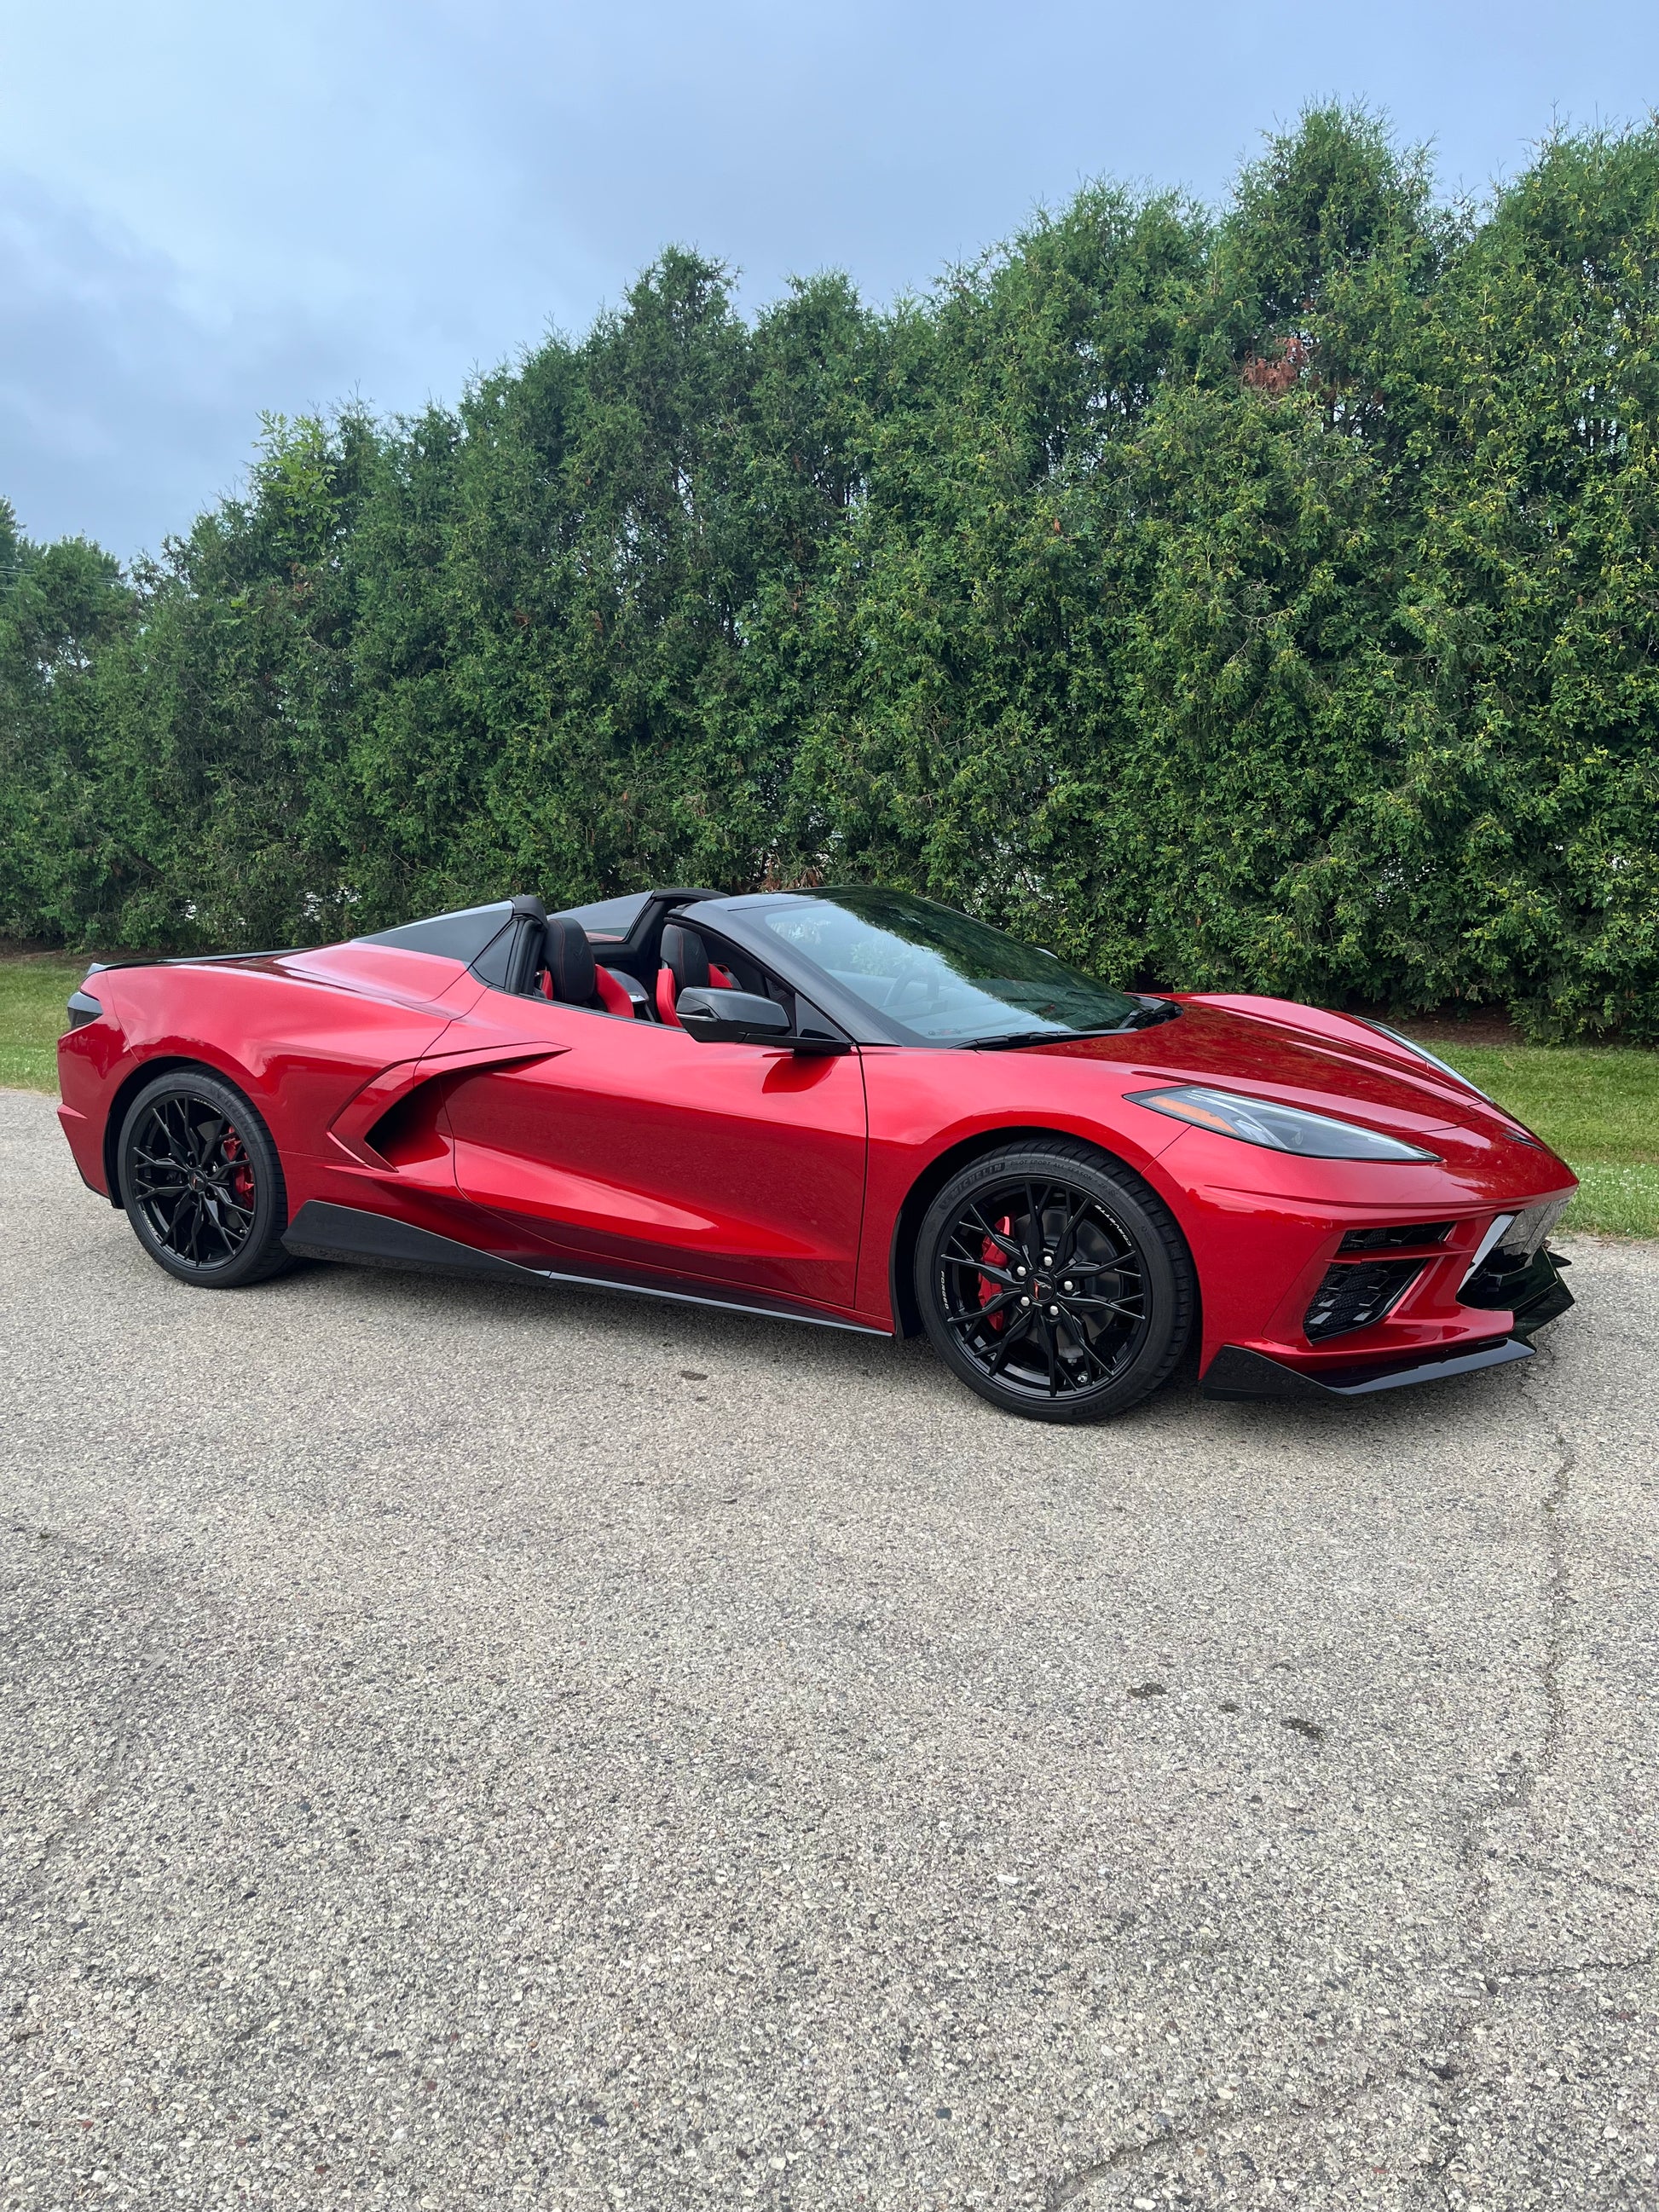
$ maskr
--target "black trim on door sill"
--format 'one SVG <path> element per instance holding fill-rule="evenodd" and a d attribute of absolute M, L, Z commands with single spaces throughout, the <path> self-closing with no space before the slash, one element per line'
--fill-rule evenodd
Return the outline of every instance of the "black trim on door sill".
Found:
<path fill-rule="evenodd" d="M 397 1218 L 313 1199 L 303 1206 L 282 1240 L 286 1249 L 297 1256 L 532 1285 L 568 1285 L 647 1297 L 763 1318 L 784 1320 L 885 1338 L 890 1332 L 781 1302 L 755 1303 L 755 1293 L 738 1298 L 618 1279 L 599 1274 L 544 1268 L 507 1260 Z"/>

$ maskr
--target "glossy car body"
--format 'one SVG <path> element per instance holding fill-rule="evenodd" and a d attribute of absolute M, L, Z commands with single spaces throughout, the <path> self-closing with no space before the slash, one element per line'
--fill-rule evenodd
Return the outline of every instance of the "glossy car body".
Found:
<path fill-rule="evenodd" d="M 119 1205 L 115 1148 L 125 1104 L 158 1070 L 205 1067 L 247 1097 L 271 1133 L 286 1180 L 289 1249 L 318 1256 L 605 1284 L 885 1334 L 916 1327 L 908 1248 L 932 1195 L 978 1150 L 1035 1133 L 1081 1139 L 1133 1170 L 1169 1207 L 1192 1255 L 1202 1309 L 1198 1368 L 1212 1395 L 1351 1395 L 1526 1356 L 1527 1334 L 1571 1303 L 1543 1245 L 1493 1249 L 1494 1223 L 1547 1223 L 1576 1187 L 1565 1164 L 1502 1110 L 1401 1040 L 1353 1018 L 1262 997 L 1169 994 L 1178 1015 L 1149 1028 L 990 1051 L 901 1043 L 860 998 L 792 953 L 765 924 L 786 893 L 732 897 L 667 890 L 577 912 L 611 991 L 608 1006 L 565 1004 L 526 987 L 518 945 L 540 927 L 541 907 L 525 898 L 323 949 L 94 969 L 60 1050 L 63 1124 L 84 1182 Z M 711 955 L 760 963 L 814 1013 L 823 1048 L 702 1041 L 675 1024 L 658 988 L 664 929 L 694 919 Z M 1388 1163 L 1295 1156 L 1189 1125 L 1134 1101 L 1132 1093 L 1193 1083 L 1322 1114 L 1401 1139 L 1434 1157 Z M 1358 1283 L 1347 1269 L 1393 1267 L 1388 1310 L 1364 1327 L 1310 1334 L 1310 1311 Z"/>

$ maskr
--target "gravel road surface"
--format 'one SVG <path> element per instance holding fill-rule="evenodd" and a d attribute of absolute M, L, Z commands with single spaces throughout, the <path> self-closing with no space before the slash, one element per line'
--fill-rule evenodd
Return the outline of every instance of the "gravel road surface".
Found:
<path fill-rule="evenodd" d="M 76 1179 L 48 1099 L 0 1093 L 3 1700 L 0 1709 L 0 2203 L 8 2207 L 781 2208 L 1456 2207 L 1651 2205 L 1659 2197 L 1659 1249 L 1572 1243 L 1578 1304 L 1527 1367 L 1339 1410 L 1211 1406 L 1181 1389 L 1111 1427 L 1072 1434 L 1007 1419 L 963 1395 L 924 1349 L 599 1296 L 530 1294 L 323 1267 L 229 1297 L 175 1285 Z"/>

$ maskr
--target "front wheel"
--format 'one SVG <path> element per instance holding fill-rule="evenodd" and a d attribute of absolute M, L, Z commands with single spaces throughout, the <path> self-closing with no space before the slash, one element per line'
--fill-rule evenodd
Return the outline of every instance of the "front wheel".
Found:
<path fill-rule="evenodd" d="M 1184 1241 L 1166 1207 L 1139 1179 L 1091 1146 L 1059 1138 L 1051 1144 L 1010 1146 L 974 1161 L 940 1191 L 923 1219 L 916 1249 L 915 1289 L 930 1340 L 963 1381 L 993 1404 L 1030 1418 L 1063 1422 L 1094 1421 L 1124 1411 L 1158 1388 L 1174 1369 L 1188 1340 L 1196 1305 L 1194 1273 Z"/>
<path fill-rule="evenodd" d="M 127 1109 L 118 1152 L 121 1198 L 139 1243 L 160 1266 L 183 1281 L 213 1288 L 240 1287 L 273 1276 L 292 1262 L 280 1241 L 287 1224 L 286 1190 L 276 1148 L 262 1121 L 246 1097 L 206 1071 L 185 1069 L 161 1075 L 142 1090 Z"/>

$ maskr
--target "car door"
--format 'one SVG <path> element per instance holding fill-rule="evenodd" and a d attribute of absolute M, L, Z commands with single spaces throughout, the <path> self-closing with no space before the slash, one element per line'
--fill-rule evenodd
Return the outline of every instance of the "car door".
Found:
<path fill-rule="evenodd" d="M 799 1056 L 775 1048 L 700 1042 L 675 1026 L 492 992 L 466 1026 L 490 1023 L 518 1039 L 545 1042 L 546 1058 L 459 1077 L 447 1086 L 446 1112 L 459 1190 L 586 1272 L 701 1285 L 850 1309 L 854 1302 L 866 1169 L 866 1115 L 860 1055 Z"/>

